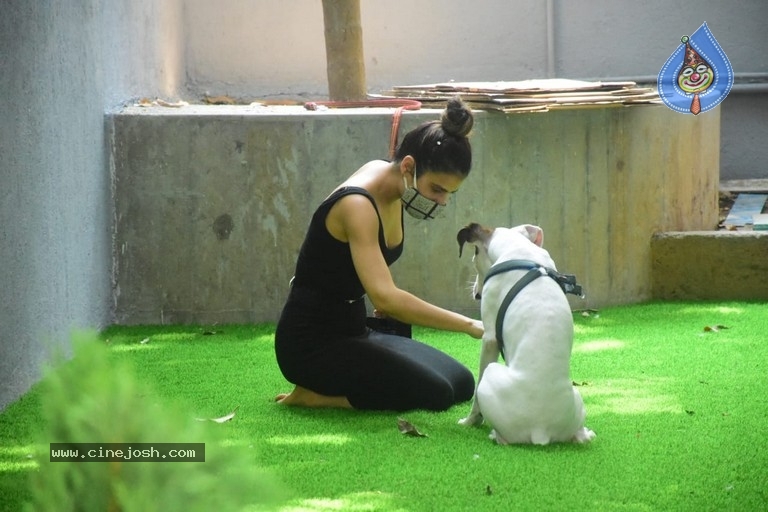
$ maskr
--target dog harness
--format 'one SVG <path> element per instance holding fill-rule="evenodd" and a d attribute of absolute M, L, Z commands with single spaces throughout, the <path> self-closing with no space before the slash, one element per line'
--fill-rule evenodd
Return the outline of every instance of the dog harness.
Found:
<path fill-rule="evenodd" d="M 509 290 L 502 302 L 497 315 L 495 328 L 497 341 L 502 357 L 505 361 L 503 334 L 503 325 L 504 317 L 510 304 L 519 293 L 529 284 L 540 277 L 547 276 L 555 280 L 565 294 L 573 294 L 583 298 L 582 286 L 578 284 L 574 275 L 560 273 L 553 269 L 548 268 L 530 260 L 507 260 L 492 266 L 484 279 L 484 285 L 490 278 L 499 274 L 514 270 L 529 270 L 526 274 Z"/>

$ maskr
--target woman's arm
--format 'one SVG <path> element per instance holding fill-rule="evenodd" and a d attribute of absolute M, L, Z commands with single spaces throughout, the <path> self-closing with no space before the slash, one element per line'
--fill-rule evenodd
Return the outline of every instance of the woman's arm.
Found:
<path fill-rule="evenodd" d="M 349 244 L 355 269 L 370 300 L 379 312 L 403 322 L 443 330 L 466 333 L 476 338 L 482 337 L 483 331 L 482 322 L 431 304 L 396 286 L 379 247 L 378 232 L 379 221 L 375 209 L 367 198 L 357 195 L 351 195 L 341 199 L 335 206 L 334 219 L 343 230 L 346 240 Z"/>

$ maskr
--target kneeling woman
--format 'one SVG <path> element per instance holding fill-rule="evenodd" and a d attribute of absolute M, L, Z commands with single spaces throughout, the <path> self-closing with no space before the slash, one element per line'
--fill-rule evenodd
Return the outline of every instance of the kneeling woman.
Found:
<path fill-rule="evenodd" d="M 434 218 L 471 171 L 471 147 L 467 136 L 473 124 L 472 112 L 456 97 L 448 103 L 440 119 L 424 123 L 406 134 L 391 161 L 377 160 L 366 163 L 330 194 L 315 212 L 299 254 L 290 292 L 277 326 L 275 344 L 277 361 L 285 378 L 296 386 L 291 393 L 278 395 L 276 400 L 284 404 L 313 407 L 340 407 L 374 410 L 443 410 L 473 397 L 475 379 L 468 369 L 450 356 L 432 347 L 409 338 L 374 331 L 366 327 L 365 293 L 378 313 L 404 323 L 463 333 L 479 339 L 483 334 L 482 322 L 431 304 L 396 286 L 388 268 L 402 254 L 404 235 L 403 210 L 420 219 Z"/>

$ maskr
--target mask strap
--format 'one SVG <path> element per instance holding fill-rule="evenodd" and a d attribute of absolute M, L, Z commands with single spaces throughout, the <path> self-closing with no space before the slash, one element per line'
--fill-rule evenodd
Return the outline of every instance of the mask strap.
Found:
<path fill-rule="evenodd" d="M 414 178 L 413 183 L 413 187 L 418 193 L 417 178 L 416 171 L 414 166 L 413 175 Z M 403 178 L 405 191 L 409 188 L 407 184 L 407 180 L 404 175 Z"/>

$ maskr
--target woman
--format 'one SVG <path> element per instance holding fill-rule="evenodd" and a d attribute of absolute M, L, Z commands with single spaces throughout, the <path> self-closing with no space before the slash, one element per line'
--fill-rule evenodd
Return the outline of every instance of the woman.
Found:
<path fill-rule="evenodd" d="M 391 318 L 404 323 L 463 333 L 479 339 L 484 331 L 481 322 L 430 304 L 395 286 L 388 267 L 401 255 L 403 247 L 403 210 L 417 218 L 428 219 L 436 217 L 467 176 L 471 166 L 471 148 L 467 136 L 473 124 L 472 112 L 457 98 L 450 100 L 440 120 L 425 123 L 406 134 L 392 161 L 377 160 L 366 163 L 337 188 L 316 210 L 301 248 L 290 293 L 277 326 L 275 344 L 277 361 L 285 378 L 297 386 L 291 393 L 278 395 L 276 401 L 289 405 L 384 410 L 405 410 L 416 409 L 445 410 L 457 403 L 471 399 L 474 391 L 474 378 L 468 369 L 446 354 L 420 342 L 404 337 L 372 331 L 366 325 L 365 293 L 375 307 L 377 315 Z"/>

